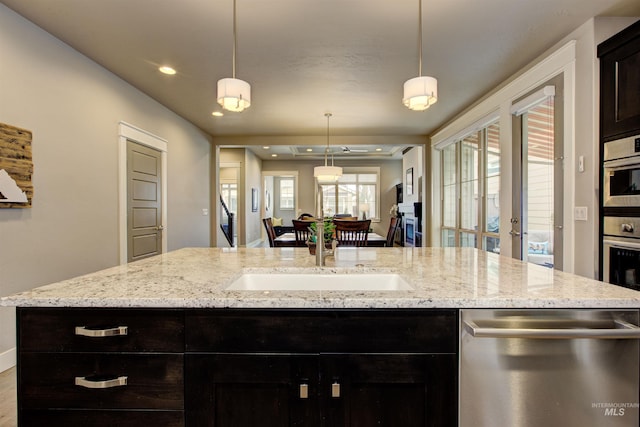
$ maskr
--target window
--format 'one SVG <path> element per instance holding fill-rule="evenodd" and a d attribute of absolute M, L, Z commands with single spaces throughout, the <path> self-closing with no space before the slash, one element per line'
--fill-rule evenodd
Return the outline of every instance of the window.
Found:
<path fill-rule="evenodd" d="M 488 126 L 485 131 L 485 141 L 486 143 L 484 153 L 485 156 L 484 165 L 484 196 L 483 248 L 488 251 L 497 252 L 500 244 L 499 234 L 500 214 L 500 206 L 499 202 L 500 188 L 500 129 L 499 124 L 495 123 Z"/>
<path fill-rule="evenodd" d="M 237 184 L 233 183 L 221 183 L 221 196 L 227 207 L 231 212 L 236 213 L 237 211 Z"/>
<path fill-rule="evenodd" d="M 442 204 L 441 245 L 446 246 L 476 247 L 489 251 L 498 252 L 499 244 L 499 191 L 500 169 L 499 124 L 496 122 L 468 135 L 461 140 L 444 148 L 441 153 L 442 171 L 441 184 Z"/>
<path fill-rule="evenodd" d="M 457 225 L 457 198 L 456 194 L 457 186 L 456 144 L 451 144 L 442 151 L 442 193 L 443 197 L 442 210 L 442 246 L 456 246 L 455 235 L 455 229 Z"/>
<path fill-rule="evenodd" d="M 338 214 L 348 215 L 361 218 L 364 216 L 369 219 L 379 219 L 379 179 L 380 175 L 379 168 L 366 168 L 368 169 L 346 170 L 344 174 L 336 184 L 320 184 L 323 194 L 323 201 L 324 215 L 331 216 Z"/>
<path fill-rule="evenodd" d="M 295 206 L 294 205 L 294 178 L 281 178 L 279 184 L 279 210 L 293 210 Z"/>
<path fill-rule="evenodd" d="M 460 143 L 460 223 L 460 246 L 469 247 L 476 247 L 477 243 L 476 239 L 478 230 L 479 212 L 478 206 L 479 202 L 479 176 L 480 132 L 476 132 L 463 139 Z"/>

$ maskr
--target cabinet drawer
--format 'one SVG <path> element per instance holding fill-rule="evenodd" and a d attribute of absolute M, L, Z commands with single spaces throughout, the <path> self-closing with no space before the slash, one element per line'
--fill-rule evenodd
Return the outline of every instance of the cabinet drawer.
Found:
<path fill-rule="evenodd" d="M 242 309 L 238 310 L 191 310 L 186 313 L 185 322 L 187 326 L 186 345 L 187 352 L 302 352 L 401 353 L 457 353 L 457 310 L 313 310 L 258 310 Z"/>
<path fill-rule="evenodd" d="M 163 427 L 181 427 L 185 425 L 183 412 L 179 411 L 128 411 L 74 410 L 28 410 L 21 413 L 19 421 L 19 426 L 30 427 L 40 426 L 54 427 L 87 426 L 96 427 L 144 427 L 148 426 Z"/>
<path fill-rule="evenodd" d="M 180 352 L 184 351 L 184 316 L 182 310 L 121 309 L 19 308 L 18 313 L 20 350 L 24 352 L 41 351 L 79 351 L 83 352 L 124 351 L 140 352 L 145 351 Z"/>
<path fill-rule="evenodd" d="M 87 353 L 22 353 L 20 360 L 18 377 L 20 385 L 19 395 L 22 408 L 35 409 L 45 408 L 138 409 L 165 409 L 182 410 L 184 407 L 183 354 L 109 354 Z M 100 381 L 126 377 L 126 385 L 115 385 Z M 76 384 L 76 378 L 84 378 L 90 388 Z M 92 388 L 100 386 L 110 385 L 105 388 Z"/>

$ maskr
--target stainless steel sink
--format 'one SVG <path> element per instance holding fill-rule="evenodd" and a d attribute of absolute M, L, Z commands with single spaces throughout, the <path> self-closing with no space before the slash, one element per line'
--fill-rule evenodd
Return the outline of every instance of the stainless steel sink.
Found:
<path fill-rule="evenodd" d="M 228 286 L 226 290 L 261 291 L 372 291 L 379 292 L 412 290 L 415 289 L 398 274 L 391 273 L 343 274 L 316 274 L 312 273 L 306 274 L 276 273 L 245 273 Z"/>

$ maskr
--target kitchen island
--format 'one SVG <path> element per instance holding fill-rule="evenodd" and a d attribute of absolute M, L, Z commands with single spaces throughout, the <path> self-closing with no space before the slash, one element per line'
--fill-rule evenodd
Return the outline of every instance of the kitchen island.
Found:
<path fill-rule="evenodd" d="M 254 249 L 187 248 L 38 288 L 0 299 L 0 305 L 28 307 L 143 307 L 172 308 L 504 308 L 640 308 L 640 292 L 504 257 L 470 248 L 338 248 L 335 257 L 328 257 L 326 267 L 315 267 L 315 259 L 306 248 L 266 248 Z M 243 273 L 279 273 L 328 274 L 398 273 L 412 286 L 413 290 L 388 292 L 328 291 L 230 291 L 225 289 Z"/>
<path fill-rule="evenodd" d="M 18 306 L 18 339 L 19 425 L 79 425 L 247 427 L 381 425 L 396 427 L 456 426 L 458 422 L 458 376 L 460 309 L 474 308 L 581 309 L 637 309 L 640 305 L 638 292 L 468 248 L 339 248 L 321 269 L 305 248 L 224 249 L 188 248 L 1 298 L 1 305 Z M 360 275 L 375 283 L 379 277 L 400 277 L 401 285 L 395 290 L 364 290 L 368 283 L 347 291 L 312 280 L 318 277 L 350 286 Z M 228 290 L 229 285 L 246 275 L 259 276 L 268 286 L 252 290 Z M 294 289 L 282 289 L 274 278 L 296 277 Z"/>

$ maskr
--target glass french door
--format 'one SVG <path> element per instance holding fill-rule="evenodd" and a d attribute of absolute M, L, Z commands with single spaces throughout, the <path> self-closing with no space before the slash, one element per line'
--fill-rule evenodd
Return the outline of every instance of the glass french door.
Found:
<path fill-rule="evenodd" d="M 514 201 L 511 221 L 512 251 L 514 257 L 532 263 L 551 268 L 562 269 L 562 225 L 563 217 L 562 204 L 563 186 L 562 171 L 563 167 L 562 126 L 562 80 L 558 78 L 546 85 L 552 84 L 556 95 L 543 97 L 539 101 L 514 115 Z"/>

